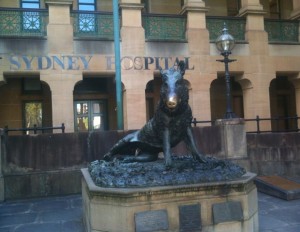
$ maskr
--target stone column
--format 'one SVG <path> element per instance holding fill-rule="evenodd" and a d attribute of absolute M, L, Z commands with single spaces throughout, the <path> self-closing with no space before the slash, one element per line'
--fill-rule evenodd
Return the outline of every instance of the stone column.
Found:
<path fill-rule="evenodd" d="M 189 51 L 191 55 L 205 55 L 209 54 L 209 34 L 206 28 L 206 13 L 209 9 L 205 7 L 205 3 L 201 0 L 185 0 L 185 2 L 181 12 L 181 14 L 187 14 L 187 26 L 186 30 L 187 38 L 189 45 Z"/>
<path fill-rule="evenodd" d="M 144 5 L 140 3 L 140 0 L 120 0 L 120 5 L 122 16 L 121 32 L 122 48 L 121 46 L 122 56 L 135 54 L 136 55 L 144 55 L 145 45 L 145 35 L 144 30 L 142 26 L 142 17 L 141 10 L 143 9 Z"/>
<path fill-rule="evenodd" d="M 300 1 L 298 0 L 293 0 L 293 11 L 292 11 L 290 19 L 300 19 Z"/>
<path fill-rule="evenodd" d="M 221 127 L 221 138 L 222 146 L 224 150 L 226 160 L 227 159 L 234 159 L 247 158 L 247 146 L 246 137 L 245 124 L 243 119 L 239 118 L 234 118 L 236 119 L 219 119 L 216 121 L 216 125 Z"/>
<path fill-rule="evenodd" d="M 246 16 L 247 20 L 246 25 L 246 39 L 249 43 L 249 46 L 251 55 L 267 55 L 269 51 L 268 50 L 268 36 L 266 32 L 264 30 L 264 14 L 267 13 L 263 10 L 263 6 L 261 5 L 259 0 L 242 0 L 241 5 L 242 3 L 241 8 L 239 12 L 239 16 Z"/>
<path fill-rule="evenodd" d="M 270 100 L 269 91 L 270 83 L 277 75 L 266 67 L 264 67 L 266 71 L 259 70 L 256 74 L 254 69 L 249 73 L 243 75 L 243 79 L 242 79 L 237 82 L 241 83 L 245 82 L 243 86 L 244 107 L 245 111 L 243 116 L 248 119 L 254 119 L 257 115 L 261 118 L 271 118 L 270 111 Z M 271 129 L 271 121 L 260 121 L 260 129 L 265 131 Z M 247 130 L 256 130 L 256 126 L 255 122 L 251 123 L 247 121 Z"/>
<path fill-rule="evenodd" d="M 73 41 L 73 27 L 71 23 L 70 12 L 70 7 L 74 0 L 45 0 L 45 2 L 48 6 L 49 10 L 49 23 L 47 27 L 47 39 L 50 53 L 73 53 L 73 43 L 69 41 Z"/>
<path fill-rule="evenodd" d="M 73 97 L 73 92 L 75 84 L 83 78 L 81 73 L 74 74 L 74 73 L 70 74 L 64 73 L 52 73 L 54 72 L 48 73 L 42 72 L 40 77 L 41 81 L 45 81 L 50 86 L 52 95 L 52 120 L 53 126 L 60 126 L 63 122 L 65 125 L 65 132 L 74 132 L 74 115 L 73 104 L 74 106 Z M 54 133 L 62 133 L 58 130 L 54 130 Z"/>
<path fill-rule="evenodd" d="M 244 114 L 244 118 L 248 119 L 250 118 L 254 118 L 255 116 L 255 114 L 253 104 L 253 97 L 254 99 L 253 92 L 253 86 L 251 82 L 247 79 L 243 78 L 243 75 L 236 77 L 236 81 L 241 85 L 243 93 L 243 98 Z M 245 126 L 246 126 L 246 131 L 253 131 L 256 129 L 254 124 L 252 124 L 248 122 Z"/>
<path fill-rule="evenodd" d="M 52 122 L 53 126 L 59 126 L 63 123 L 65 123 L 65 132 L 74 132 L 73 95 L 74 86 L 79 79 L 71 71 L 67 73 L 57 70 L 50 73 L 46 70 L 41 72 L 40 77 L 41 81 L 45 81 L 50 86 L 52 97 Z M 48 6 L 49 12 L 49 23 L 47 27 L 47 31 L 48 53 L 53 54 L 73 54 L 73 25 L 71 24 L 70 11 L 71 5 L 73 4 L 73 0 L 45 0 L 45 4 Z M 54 133 L 59 133 L 61 132 L 55 129 Z"/>
<path fill-rule="evenodd" d="M 146 123 L 146 104 L 145 93 L 146 83 L 154 77 L 150 75 L 146 71 L 142 71 L 141 68 L 137 68 L 135 64 L 126 62 L 135 62 L 134 57 L 141 57 L 145 56 L 145 34 L 142 25 L 142 16 L 141 12 L 144 6 L 140 0 L 121 0 L 119 4 L 121 9 L 122 18 L 121 31 L 121 38 L 122 42 L 121 51 L 121 57 L 129 57 L 133 59 L 125 59 L 122 63 L 121 78 L 125 87 L 124 98 L 124 129 L 139 129 Z"/>
<path fill-rule="evenodd" d="M 186 36 L 188 41 L 189 53 L 192 57 L 190 63 L 191 67 L 195 67 L 193 72 L 186 71 L 185 78 L 191 83 L 190 99 L 189 103 L 193 109 L 193 116 L 198 120 L 206 120 L 211 117 L 210 100 L 210 94 L 209 90 L 211 81 L 208 77 L 210 76 L 210 70 L 203 64 L 207 64 L 206 59 L 202 56 L 209 56 L 210 52 L 209 32 L 206 27 L 206 13 L 209 9 L 205 6 L 205 2 L 201 0 L 185 0 L 184 4 L 182 8 L 181 14 L 186 14 L 187 16 Z"/>
<path fill-rule="evenodd" d="M 3 129 L 0 128 L 0 202 L 4 201 L 5 199 L 5 193 L 4 184 L 3 169 L 4 161 L 3 157 L 4 155 L 3 150 L 4 152 L 3 143 L 3 139 L 4 133 Z"/>
<path fill-rule="evenodd" d="M 198 73 L 196 70 L 196 66 L 195 69 L 195 74 L 190 76 L 186 73 L 185 78 L 186 79 L 191 83 L 190 98 L 189 103 L 193 110 L 193 117 L 197 119 L 199 121 L 204 121 L 211 118 L 211 114 L 210 93 L 210 88 L 211 82 L 214 78 L 215 76 L 211 74 L 209 74 L 207 69 L 206 68 L 200 69 L 205 73 Z M 210 123 L 206 123 L 208 124 L 201 124 L 198 126 L 210 125 Z"/>
<path fill-rule="evenodd" d="M 146 112 L 145 93 L 145 89 L 140 87 L 141 88 L 136 88 L 126 89 L 124 96 L 125 100 L 126 100 L 124 110 L 124 125 L 126 125 L 125 129 L 130 130 L 139 129 L 143 127 L 146 121 Z"/>

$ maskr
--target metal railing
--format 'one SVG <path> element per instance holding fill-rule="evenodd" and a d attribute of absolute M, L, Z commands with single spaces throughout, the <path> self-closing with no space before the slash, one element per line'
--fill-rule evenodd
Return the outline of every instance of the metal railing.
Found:
<path fill-rule="evenodd" d="M 256 130 L 254 131 L 249 131 L 246 133 L 257 133 L 276 132 L 298 132 L 299 130 L 298 125 L 298 121 L 300 118 L 296 115 L 297 116 L 283 117 L 261 118 L 258 116 L 257 115 L 255 119 L 245 119 L 245 122 L 255 122 L 256 126 Z M 267 131 L 265 130 L 261 130 L 261 125 L 259 124 L 264 121 L 270 121 L 271 123 L 272 130 Z"/>
<path fill-rule="evenodd" d="M 298 122 L 300 118 L 296 114 L 295 116 L 285 117 L 260 118 L 259 116 L 255 116 L 257 117 L 253 119 L 244 119 L 245 123 L 250 122 L 254 122 L 255 124 L 256 130 L 252 131 L 247 131 L 247 133 L 268 133 L 273 132 L 271 133 L 284 132 L 298 132 L 300 131 Z M 209 123 L 211 126 L 215 124 L 216 120 L 213 120 L 199 121 L 195 118 L 191 122 L 195 128 L 198 124 L 205 124 Z M 271 130 L 261 130 L 261 123 L 265 121 L 267 121 L 271 122 Z"/>
<path fill-rule="evenodd" d="M 11 129 L 7 127 L 9 126 L 5 126 L 4 131 L 4 132 L 7 136 L 9 132 L 28 132 L 33 131 L 35 135 L 39 131 L 41 131 L 43 133 L 46 131 L 51 131 L 52 133 L 52 130 L 61 130 L 63 134 L 65 131 L 65 126 L 63 122 L 60 127 L 39 127 L 36 125 L 33 126 L 35 127 L 23 128 L 13 128 Z"/>
<path fill-rule="evenodd" d="M 299 21 L 297 20 L 283 20 L 265 19 L 264 24 L 265 30 L 268 34 L 268 38 L 269 42 L 281 42 L 294 43 L 298 43 L 299 41 Z"/>
<path fill-rule="evenodd" d="M 45 9 L 33 9 L 11 8 L 0 8 L 0 36 L 5 37 L 45 37 L 47 33 L 46 27 L 48 23 L 49 12 Z M 142 16 L 142 23 L 145 30 L 145 36 L 147 41 L 165 41 L 186 42 L 186 24 L 187 20 L 185 15 L 144 14 Z M 88 38 L 108 40 L 113 40 L 113 16 L 112 12 L 78 11 L 72 11 L 71 16 L 73 19 L 74 37 L 81 38 Z M 264 24 L 265 30 L 268 34 L 269 42 L 284 43 L 299 43 L 299 20 L 265 19 Z M 237 41 L 245 41 L 246 18 L 242 17 L 214 16 L 206 16 L 206 26 L 209 32 L 210 41 L 215 41 L 221 33 L 225 22 L 230 33 Z"/>
<path fill-rule="evenodd" d="M 71 16 L 73 19 L 73 23 L 74 37 L 81 38 L 88 38 L 108 40 L 113 40 L 114 36 L 113 16 L 112 12 L 103 12 L 83 11 L 73 11 L 71 12 Z"/>
<path fill-rule="evenodd" d="M 145 36 L 146 40 L 151 41 L 168 41 L 181 42 L 185 42 L 187 41 L 186 36 L 186 16 L 178 15 L 172 15 L 152 14 L 143 14 L 142 17 L 142 23 L 143 27 L 145 30 Z"/>
<path fill-rule="evenodd" d="M 32 9 L 10 8 L 0 8 L 0 36 L 7 37 L 15 36 L 22 37 L 43 37 L 47 35 L 46 25 L 48 24 L 48 11 L 40 9 Z"/>
<path fill-rule="evenodd" d="M 245 41 L 246 18 L 242 17 L 223 17 L 211 16 L 207 16 L 206 19 L 206 26 L 209 32 L 209 37 L 210 41 L 214 41 L 222 34 L 222 30 L 224 27 L 224 23 L 226 23 L 226 26 L 230 34 L 238 41 Z"/>

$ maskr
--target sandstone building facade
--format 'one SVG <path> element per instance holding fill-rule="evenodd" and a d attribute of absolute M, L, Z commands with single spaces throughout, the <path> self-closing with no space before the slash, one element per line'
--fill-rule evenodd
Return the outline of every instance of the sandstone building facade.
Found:
<path fill-rule="evenodd" d="M 137 129 L 143 126 L 153 113 L 159 97 L 160 79 L 158 67 L 169 68 L 178 60 L 185 60 L 187 64 L 186 78 L 190 91 L 190 104 L 195 118 L 203 122 L 222 118 L 225 112 L 225 95 L 224 64 L 215 60 L 222 58 L 215 46 L 215 39 L 220 35 L 224 21 L 237 42 L 230 58 L 237 60 L 229 65 L 231 77 L 233 110 L 238 116 L 246 119 L 280 117 L 300 116 L 300 57 L 299 34 L 300 0 L 183 0 L 119 0 L 122 97 L 124 129 Z M 113 30 L 112 0 L 2 0 L 0 4 L 0 79 L 0 127 L 19 128 L 31 127 L 35 124 L 39 126 L 50 127 L 65 124 L 66 132 L 74 132 L 117 129 L 117 114 L 115 70 L 116 66 L 114 49 Z M 284 129 L 295 128 L 295 121 L 281 120 L 278 125 Z M 275 125 L 270 120 L 261 122 L 261 130 L 271 130 Z M 246 122 L 247 131 L 256 127 L 255 122 Z"/>

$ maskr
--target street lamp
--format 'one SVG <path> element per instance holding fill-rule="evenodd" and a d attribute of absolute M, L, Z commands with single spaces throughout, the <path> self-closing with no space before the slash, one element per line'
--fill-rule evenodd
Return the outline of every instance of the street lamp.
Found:
<path fill-rule="evenodd" d="M 217 48 L 221 53 L 221 55 L 225 58 L 221 60 L 216 60 L 225 64 L 225 71 L 226 91 L 226 113 L 224 117 L 224 118 L 228 119 L 232 118 L 236 118 L 236 116 L 232 110 L 232 106 L 231 99 L 232 98 L 231 93 L 231 83 L 228 65 L 231 62 L 237 61 L 234 59 L 229 59 L 229 55 L 231 54 L 231 50 L 233 49 L 235 44 L 235 40 L 233 36 L 231 36 L 228 32 L 228 28 L 227 30 L 226 25 L 224 22 L 224 27 L 222 31 L 222 33 L 217 39 L 215 43 Z"/>

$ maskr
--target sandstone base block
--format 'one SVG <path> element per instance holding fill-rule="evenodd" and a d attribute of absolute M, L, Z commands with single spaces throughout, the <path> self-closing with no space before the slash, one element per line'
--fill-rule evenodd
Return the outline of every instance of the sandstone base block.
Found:
<path fill-rule="evenodd" d="M 87 169 L 82 169 L 83 176 L 82 181 L 83 211 L 85 227 L 88 232 L 108 231 L 113 232 L 170 231 L 196 231 L 215 232 L 219 231 L 226 232 L 238 231 L 245 232 L 258 232 L 258 215 L 257 190 L 254 182 L 255 174 L 249 172 L 240 178 L 232 181 L 212 182 L 187 185 L 154 187 L 148 188 L 104 188 L 96 186 L 91 178 Z"/>

